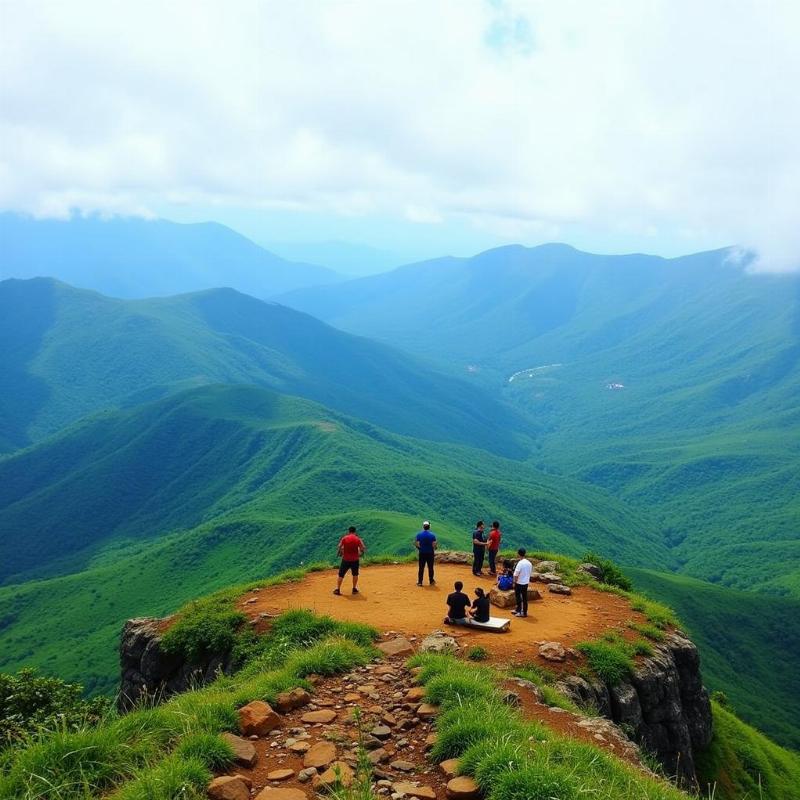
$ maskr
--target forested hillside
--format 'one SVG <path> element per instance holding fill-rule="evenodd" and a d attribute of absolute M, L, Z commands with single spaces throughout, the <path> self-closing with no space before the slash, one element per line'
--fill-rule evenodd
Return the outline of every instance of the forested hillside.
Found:
<path fill-rule="evenodd" d="M 0 397 L 0 438 L 20 448 L 94 411 L 144 402 L 192 386 L 214 383 L 260 385 L 309 398 L 395 431 L 441 441 L 457 441 L 517 456 L 523 455 L 520 417 L 486 392 L 435 371 L 423 363 L 392 348 L 336 330 L 304 314 L 226 289 L 161 299 L 121 301 L 45 279 L 0 282 L 0 375 L 4 389 Z"/>
<path fill-rule="evenodd" d="M 670 259 L 639 255 L 598 257 L 560 244 L 534 248 L 504 247 L 467 259 L 442 259 L 399 268 L 391 273 L 343 283 L 324 293 L 307 289 L 288 295 L 286 301 L 348 330 L 390 340 L 409 350 L 445 360 L 477 384 L 488 386 L 536 423 L 535 465 L 598 484 L 634 507 L 648 510 L 687 574 L 737 587 L 800 596 L 800 547 L 798 543 L 800 471 L 796 468 L 800 438 L 800 278 L 796 275 L 749 274 L 736 251 L 723 250 Z M 755 560 L 765 569 L 750 569 Z"/>

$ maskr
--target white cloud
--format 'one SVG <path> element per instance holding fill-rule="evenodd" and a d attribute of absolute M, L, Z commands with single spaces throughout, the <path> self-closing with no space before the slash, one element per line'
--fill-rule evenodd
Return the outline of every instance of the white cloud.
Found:
<path fill-rule="evenodd" d="M 511 231 L 557 232 L 575 224 L 645 235 L 704 236 L 758 250 L 760 269 L 800 268 L 800 8 L 791 0 L 657 0 L 614 2 L 421 0 L 179 2 L 39 1 L 0 2 L 0 207 L 52 216 L 71 210 L 143 213 L 164 203 L 302 209 L 351 215 L 385 214 L 430 224 L 457 217 L 504 235 Z"/>

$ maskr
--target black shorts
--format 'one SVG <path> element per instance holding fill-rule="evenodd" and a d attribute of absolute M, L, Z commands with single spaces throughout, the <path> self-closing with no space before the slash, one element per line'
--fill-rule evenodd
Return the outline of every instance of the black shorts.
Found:
<path fill-rule="evenodd" d="M 338 575 L 341 579 L 346 575 L 348 571 L 352 571 L 353 576 L 358 576 L 359 572 L 359 567 L 360 561 L 358 560 L 351 561 L 347 560 L 342 560 L 340 566 Z"/>

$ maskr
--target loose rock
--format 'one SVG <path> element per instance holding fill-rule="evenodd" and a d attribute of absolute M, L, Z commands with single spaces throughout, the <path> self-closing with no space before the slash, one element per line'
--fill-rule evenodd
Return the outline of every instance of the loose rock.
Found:
<path fill-rule="evenodd" d="M 319 710 L 305 713 L 301 718 L 302 722 L 313 724 L 321 723 L 326 725 L 336 719 L 337 715 L 336 711 L 328 709 L 321 709 Z"/>
<path fill-rule="evenodd" d="M 250 794 L 248 787 L 242 779 L 237 776 L 222 776 L 213 779 L 207 787 L 207 793 L 210 800 L 249 800 Z"/>
<path fill-rule="evenodd" d="M 257 762 L 257 754 L 255 748 L 251 742 L 233 734 L 223 732 L 222 736 L 232 748 L 234 755 L 234 761 L 242 766 L 251 767 Z"/>
<path fill-rule="evenodd" d="M 326 767 L 336 759 L 337 751 L 333 743 L 326 741 L 320 741 L 313 745 L 306 753 L 303 760 L 303 766 L 306 768 L 313 767 L 319 769 Z"/>
<path fill-rule="evenodd" d="M 545 642 L 539 646 L 539 655 L 546 660 L 554 662 L 564 662 L 566 659 L 566 650 L 559 642 Z"/>
<path fill-rule="evenodd" d="M 452 800 L 477 800 L 481 797 L 479 788 L 473 779 L 467 776 L 461 776 L 451 779 L 448 783 L 446 789 L 446 796 Z"/>
<path fill-rule="evenodd" d="M 243 735 L 250 736 L 263 736 L 280 726 L 280 717 L 268 704 L 261 701 L 252 701 L 238 710 L 239 726 Z"/>

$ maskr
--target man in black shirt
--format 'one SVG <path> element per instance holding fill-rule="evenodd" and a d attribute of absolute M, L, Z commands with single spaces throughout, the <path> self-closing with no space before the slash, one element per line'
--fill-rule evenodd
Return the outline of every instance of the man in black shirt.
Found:
<path fill-rule="evenodd" d="M 448 615 L 444 620 L 444 624 L 463 625 L 468 624 L 466 610 L 471 604 L 469 596 L 462 591 L 464 584 L 460 581 L 456 581 L 454 585 L 455 591 L 447 596 Z"/>

